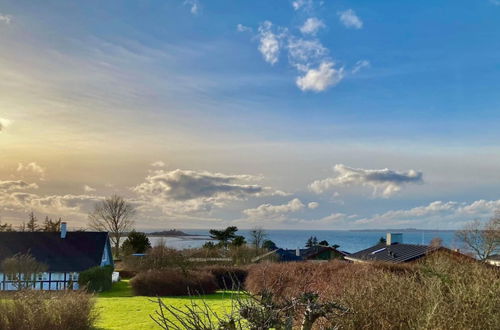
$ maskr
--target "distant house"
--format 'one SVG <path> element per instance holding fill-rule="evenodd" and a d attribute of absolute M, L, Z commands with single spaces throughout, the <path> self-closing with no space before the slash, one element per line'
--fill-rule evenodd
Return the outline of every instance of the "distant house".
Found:
<path fill-rule="evenodd" d="M 303 261 L 326 261 L 334 259 L 342 259 L 348 254 L 333 247 L 323 246 L 316 246 L 304 249 L 297 249 L 293 250 L 289 249 L 277 249 L 269 252 L 254 259 L 254 262 L 259 262 L 265 260 L 275 261 L 280 262 Z"/>
<path fill-rule="evenodd" d="M 67 232 L 66 223 L 61 223 L 61 232 L 0 232 L 0 264 L 7 258 L 13 257 L 17 254 L 24 254 L 28 253 L 41 263 L 47 265 L 47 271 L 30 280 L 34 289 L 51 290 L 78 289 L 78 278 L 80 272 L 96 266 L 114 266 L 109 239 L 107 232 Z M 15 283 L 9 274 L 4 274 L 0 268 L 0 290 L 16 290 Z"/>
<path fill-rule="evenodd" d="M 490 264 L 496 266 L 500 266 L 500 254 L 495 254 L 490 256 L 485 260 L 488 264 Z"/>
<path fill-rule="evenodd" d="M 374 262 L 374 261 L 399 263 L 415 261 L 435 251 L 443 248 L 423 245 L 409 244 L 403 244 L 403 234 L 399 233 L 387 233 L 386 242 L 377 244 L 371 247 L 346 256 L 344 259 L 355 262 Z"/>

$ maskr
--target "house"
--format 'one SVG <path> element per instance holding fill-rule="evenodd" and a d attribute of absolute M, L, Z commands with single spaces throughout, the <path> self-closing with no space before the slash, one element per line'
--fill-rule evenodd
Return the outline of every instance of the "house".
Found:
<path fill-rule="evenodd" d="M 485 260 L 488 264 L 496 266 L 500 266 L 500 254 L 495 254 L 490 256 L 486 259 Z"/>
<path fill-rule="evenodd" d="M 346 252 L 338 250 L 334 247 L 322 246 L 317 245 L 309 248 L 303 249 L 298 249 L 293 250 L 289 249 L 282 249 L 280 248 L 269 252 L 263 255 L 254 258 L 253 262 L 259 262 L 265 260 L 281 262 L 302 261 L 327 261 L 333 259 L 343 259 L 347 254 Z"/>
<path fill-rule="evenodd" d="M 4 260 L 17 254 L 30 254 L 39 262 L 47 265 L 47 271 L 36 276 L 36 278 L 30 280 L 30 286 L 35 289 L 50 290 L 78 289 L 78 281 L 79 273 L 95 266 L 114 266 L 109 239 L 107 232 L 68 232 L 66 223 L 61 223 L 61 232 L 0 232 L 0 265 Z M 0 268 L 0 290 L 15 290 L 17 287 L 12 275 L 2 273 Z"/>
<path fill-rule="evenodd" d="M 375 262 L 373 261 L 399 263 L 415 261 L 437 250 L 450 250 L 445 248 L 428 246 L 424 245 L 408 244 L 403 243 L 403 233 L 387 233 L 386 242 L 377 244 L 371 247 L 346 256 L 345 259 L 354 262 Z"/>

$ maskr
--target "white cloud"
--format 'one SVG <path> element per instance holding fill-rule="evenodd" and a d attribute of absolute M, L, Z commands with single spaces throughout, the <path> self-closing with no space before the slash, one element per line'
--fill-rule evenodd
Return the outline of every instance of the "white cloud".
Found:
<path fill-rule="evenodd" d="M 300 31 L 304 34 L 308 34 L 315 35 L 319 30 L 320 29 L 325 27 L 325 25 L 323 21 L 315 17 L 311 17 L 306 20 L 304 24 L 300 27 Z"/>
<path fill-rule="evenodd" d="M 150 164 L 152 165 L 150 166 L 155 167 L 164 167 L 167 165 L 162 161 L 156 161 Z"/>
<path fill-rule="evenodd" d="M 370 62 L 366 60 L 360 60 L 358 61 L 357 61 L 353 69 L 352 68 L 352 73 L 355 74 L 364 68 L 367 68 L 371 66 Z"/>
<path fill-rule="evenodd" d="M 315 208 L 319 207 L 319 203 L 317 202 L 311 202 L 309 203 L 308 204 L 308 208 L 311 209 L 317 209 Z"/>
<path fill-rule="evenodd" d="M 190 12 L 194 15 L 198 14 L 200 11 L 200 2 L 197 0 L 185 0 L 184 3 L 186 5 L 190 7 Z"/>
<path fill-rule="evenodd" d="M 291 200 L 286 204 L 277 205 L 267 204 L 263 204 L 257 207 L 258 208 L 247 209 L 242 212 L 250 218 L 270 218 L 284 215 L 289 213 L 296 212 L 303 210 L 305 206 L 298 198 L 294 198 L 296 199 Z"/>
<path fill-rule="evenodd" d="M 340 21 L 346 28 L 360 29 L 364 26 L 362 21 L 356 14 L 352 9 L 349 9 L 338 13 Z"/>
<path fill-rule="evenodd" d="M 227 202 L 233 200 L 243 200 L 252 196 L 279 195 L 284 195 L 283 192 L 274 190 L 270 188 L 255 184 L 246 184 L 250 181 L 255 181 L 261 178 L 249 175 L 229 175 L 204 171 L 182 170 L 178 169 L 172 171 L 158 170 L 146 177 L 145 181 L 132 189 L 138 194 L 139 199 L 160 207 L 167 213 L 186 212 L 208 212 L 214 207 L 222 207 Z"/>
<path fill-rule="evenodd" d="M 0 23 L 6 24 L 6 25 L 10 24 L 12 20 L 12 16 L 11 15 L 7 15 L 3 14 L 0 13 Z"/>
<path fill-rule="evenodd" d="M 500 0 L 490 0 L 490 3 L 496 6 L 500 6 Z"/>
<path fill-rule="evenodd" d="M 333 167 L 338 176 L 315 181 L 308 187 L 314 192 L 319 194 L 329 190 L 334 187 L 343 186 L 368 186 L 372 187 L 374 196 L 388 197 L 401 190 L 403 185 L 411 183 L 423 183 L 423 176 L 422 172 L 411 170 L 404 172 L 400 172 L 388 169 L 383 169 L 377 170 L 354 168 L 346 166 L 342 164 L 338 164 Z"/>
<path fill-rule="evenodd" d="M 4 130 L 6 127 L 10 126 L 11 122 L 10 120 L 2 118 L 0 118 L 0 131 Z"/>
<path fill-rule="evenodd" d="M 241 24 L 237 24 L 237 31 L 240 32 L 252 32 L 252 28 Z"/>
<path fill-rule="evenodd" d="M 313 0 L 296 0 L 292 2 L 292 6 L 296 11 L 301 9 L 305 10 L 309 10 L 312 9 L 313 5 Z"/>
<path fill-rule="evenodd" d="M 297 77 L 296 82 L 297 86 L 303 91 L 311 91 L 320 92 L 326 90 L 328 87 L 337 85 L 344 77 L 344 72 L 343 68 L 338 69 L 334 68 L 334 63 L 330 61 L 323 61 L 317 69 L 310 69 L 302 76 Z"/>
<path fill-rule="evenodd" d="M 311 65 L 318 62 L 320 60 L 326 55 L 328 54 L 328 50 L 316 39 L 312 40 L 307 40 L 300 38 L 290 37 L 287 44 L 289 61 L 291 65 L 295 66 L 298 70 L 304 72 L 308 71 Z"/>
<path fill-rule="evenodd" d="M 36 163 L 36 162 L 32 162 L 27 164 L 19 163 L 17 168 L 17 172 L 18 172 L 26 174 L 33 174 L 38 175 L 42 181 L 45 177 L 45 169 L 41 166 Z"/>
<path fill-rule="evenodd" d="M 94 192 L 96 191 L 96 189 L 88 185 L 84 185 L 83 189 L 85 190 L 83 191 L 87 193 Z"/>
<path fill-rule="evenodd" d="M 275 34 L 272 30 L 272 24 L 270 21 L 266 21 L 260 25 L 258 30 L 259 32 L 259 46 L 258 48 L 264 58 L 264 60 L 272 65 L 278 62 L 279 55 L 280 51 L 280 41 L 281 35 Z"/>
<path fill-rule="evenodd" d="M 32 189 L 37 189 L 38 187 L 37 183 L 32 183 L 30 184 L 20 180 L 12 181 L 0 181 L 0 191 L 6 192 L 7 191 L 19 190 Z"/>

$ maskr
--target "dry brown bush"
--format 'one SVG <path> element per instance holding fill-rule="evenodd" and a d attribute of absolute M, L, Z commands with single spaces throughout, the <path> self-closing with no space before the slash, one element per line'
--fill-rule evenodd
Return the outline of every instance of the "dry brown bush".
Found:
<path fill-rule="evenodd" d="M 312 263 L 262 264 L 251 267 L 246 283 L 247 290 L 256 294 L 265 290 L 272 291 L 277 299 L 288 299 L 299 296 L 303 292 L 316 292 L 322 301 L 337 301 L 352 311 L 335 321 L 343 329 L 497 329 L 500 322 L 500 270 L 468 259 L 450 257 L 448 254 L 436 253 L 417 263 L 400 265 L 390 264 L 354 264 L 338 261 L 323 263 Z M 335 324 L 322 319 L 319 326 L 327 328 Z"/>
<path fill-rule="evenodd" d="M 5 330 L 65 330 L 69 329 L 82 330 L 93 329 L 97 316 L 94 307 L 94 301 L 90 295 L 79 291 L 51 292 L 29 290 L 25 290 L 10 294 L 5 294 L 0 297 L 0 329 Z"/>
<path fill-rule="evenodd" d="M 217 285 L 214 276 L 208 272 L 204 271 L 194 271 L 184 272 L 180 270 L 170 269 L 162 270 L 151 270 L 140 273 L 131 280 L 131 284 L 135 295 L 150 296 L 179 296 L 193 294 L 207 294 L 214 293 L 217 289 Z"/>

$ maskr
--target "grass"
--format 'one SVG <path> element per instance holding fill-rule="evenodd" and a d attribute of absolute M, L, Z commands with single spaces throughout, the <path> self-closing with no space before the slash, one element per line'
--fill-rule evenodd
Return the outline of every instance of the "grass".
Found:
<path fill-rule="evenodd" d="M 100 315 L 97 325 L 98 330 L 118 329 L 123 330 L 139 330 L 160 329 L 149 316 L 157 310 L 158 306 L 152 297 L 134 296 L 133 295 L 128 279 L 114 284 L 113 290 L 99 294 L 96 303 L 96 307 Z M 214 294 L 197 297 L 163 297 L 162 299 L 166 304 L 181 308 L 189 304 L 193 301 L 204 299 L 215 311 L 221 314 L 226 310 L 230 310 L 231 306 L 231 292 L 220 291 Z"/>

